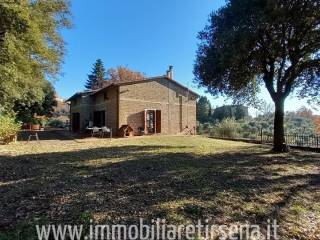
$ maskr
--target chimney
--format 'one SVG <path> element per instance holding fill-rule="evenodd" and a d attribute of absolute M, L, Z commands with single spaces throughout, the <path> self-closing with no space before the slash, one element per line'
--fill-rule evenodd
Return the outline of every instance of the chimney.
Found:
<path fill-rule="evenodd" d="M 171 79 L 173 79 L 173 66 L 169 66 L 169 70 L 167 70 L 167 77 Z"/>

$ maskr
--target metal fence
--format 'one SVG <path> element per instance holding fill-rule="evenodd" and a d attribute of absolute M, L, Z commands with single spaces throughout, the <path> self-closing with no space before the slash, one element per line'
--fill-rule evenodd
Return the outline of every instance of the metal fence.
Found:
<path fill-rule="evenodd" d="M 245 140 L 251 140 L 260 142 L 265 143 L 273 143 L 273 136 L 272 134 L 261 131 L 259 132 L 239 132 L 235 134 L 231 135 L 218 135 L 213 132 L 209 132 L 209 136 L 216 138 L 232 139 Z M 294 134 L 286 134 L 285 137 L 286 144 L 290 146 L 306 147 L 313 148 L 320 148 L 320 135 L 316 135 Z"/>
<path fill-rule="evenodd" d="M 294 134 L 285 134 L 285 141 L 287 145 L 292 146 L 307 147 L 316 148 L 320 148 L 320 135 L 314 135 Z M 265 134 L 261 133 L 263 134 L 260 137 L 261 141 L 267 143 L 272 143 L 273 141 L 273 135 L 269 134 Z"/>
<path fill-rule="evenodd" d="M 302 135 L 297 134 L 293 135 L 285 135 L 286 144 L 293 146 L 309 147 L 320 148 L 320 135 Z"/>

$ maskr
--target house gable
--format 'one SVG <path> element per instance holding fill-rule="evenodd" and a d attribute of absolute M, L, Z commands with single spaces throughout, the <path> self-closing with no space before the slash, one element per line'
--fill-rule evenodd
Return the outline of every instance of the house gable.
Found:
<path fill-rule="evenodd" d="M 138 129 L 144 127 L 145 109 L 155 109 L 161 111 L 161 123 L 162 133 L 169 134 L 175 134 L 182 131 L 186 127 L 195 127 L 196 123 L 195 115 L 196 109 L 196 94 L 192 93 L 185 88 L 180 86 L 171 80 L 165 77 L 151 80 L 152 81 L 142 81 L 138 83 L 130 84 L 121 84 L 119 90 L 119 125 L 130 124 L 134 129 L 135 133 L 137 133 Z"/>

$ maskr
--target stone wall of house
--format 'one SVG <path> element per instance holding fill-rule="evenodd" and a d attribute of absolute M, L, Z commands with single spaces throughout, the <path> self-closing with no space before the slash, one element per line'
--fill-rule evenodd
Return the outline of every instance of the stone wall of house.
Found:
<path fill-rule="evenodd" d="M 139 134 L 138 128 L 144 128 L 144 113 L 145 109 L 150 109 L 161 110 L 161 134 L 176 134 L 182 131 L 187 127 L 190 129 L 195 129 L 196 125 L 196 96 L 167 78 L 160 79 L 133 84 L 122 85 L 119 89 L 119 127 L 128 124 L 133 127 L 135 134 Z"/>
<path fill-rule="evenodd" d="M 72 122 L 72 113 L 80 113 L 80 129 L 83 131 L 88 125 L 89 121 L 93 121 L 93 111 L 105 111 L 106 126 L 112 128 L 113 132 L 116 132 L 118 128 L 117 122 L 118 96 L 118 87 L 112 87 L 114 88 L 109 88 L 104 91 L 93 96 L 86 94 L 77 98 L 71 102 L 71 107 L 70 111 L 71 115 L 71 124 Z"/>
<path fill-rule="evenodd" d="M 144 113 L 146 109 L 153 110 L 161 110 L 161 134 L 176 134 L 188 128 L 195 132 L 196 124 L 196 96 L 184 88 L 178 85 L 166 77 L 155 80 L 145 81 L 138 83 L 111 87 L 94 95 L 84 94 L 71 102 L 71 122 L 72 120 L 72 113 L 80 112 L 80 127 L 83 131 L 89 122 L 93 120 L 93 111 L 105 111 L 106 126 L 111 127 L 114 133 L 123 125 L 129 125 L 133 127 L 135 134 L 139 135 L 139 128 L 144 128 Z"/>
<path fill-rule="evenodd" d="M 80 130 L 86 129 L 85 128 L 87 123 L 88 123 L 90 116 L 91 112 L 91 108 L 93 104 L 92 99 L 90 96 L 89 92 L 88 94 L 84 94 L 78 97 L 71 101 L 70 108 L 70 118 L 71 126 L 72 128 L 73 117 L 73 113 L 79 113 L 80 115 Z"/>
<path fill-rule="evenodd" d="M 107 89 L 106 102 L 106 125 L 110 128 L 112 128 L 113 133 L 117 133 L 118 128 L 118 87 L 112 87 Z"/>

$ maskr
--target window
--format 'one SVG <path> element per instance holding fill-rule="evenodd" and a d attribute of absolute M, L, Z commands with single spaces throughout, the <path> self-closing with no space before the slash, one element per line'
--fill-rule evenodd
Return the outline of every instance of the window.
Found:
<path fill-rule="evenodd" d="M 107 92 L 104 92 L 104 100 L 108 100 L 108 96 Z"/>

